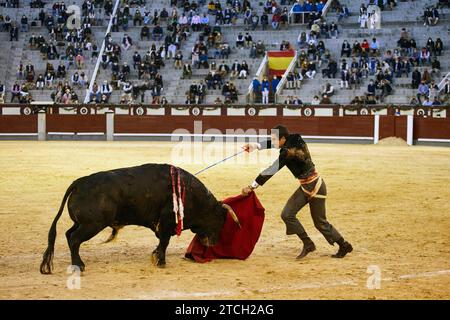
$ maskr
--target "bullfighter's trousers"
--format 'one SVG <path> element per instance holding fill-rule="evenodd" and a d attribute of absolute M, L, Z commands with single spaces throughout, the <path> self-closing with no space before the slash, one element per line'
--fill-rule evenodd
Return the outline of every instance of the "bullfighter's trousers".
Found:
<path fill-rule="evenodd" d="M 294 192 L 287 202 L 282 212 L 281 217 L 286 225 L 286 234 L 289 235 L 296 234 L 303 238 L 308 236 L 304 228 L 296 216 L 299 211 L 309 202 L 310 211 L 315 227 L 319 230 L 328 242 L 332 245 L 340 239 L 342 238 L 338 231 L 326 220 L 326 213 L 325 198 L 315 197 L 310 198 L 305 192 L 313 190 L 316 182 L 314 182 L 309 184 L 301 186 Z M 327 192 L 325 183 L 322 179 L 322 183 L 316 195 L 326 196 Z"/>

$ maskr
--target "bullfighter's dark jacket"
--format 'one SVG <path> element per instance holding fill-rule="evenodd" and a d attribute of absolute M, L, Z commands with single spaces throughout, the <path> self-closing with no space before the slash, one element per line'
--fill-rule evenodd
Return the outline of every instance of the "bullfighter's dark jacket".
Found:
<path fill-rule="evenodd" d="M 255 180 L 259 185 L 263 185 L 267 181 L 281 169 L 285 166 L 287 166 L 294 176 L 299 179 L 304 179 L 306 178 L 315 172 L 315 166 L 311 158 L 307 145 L 300 134 L 290 134 L 282 148 L 280 150 L 278 159 L 269 167 L 260 173 Z M 264 149 L 268 149 L 273 147 L 270 140 L 261 143 L 261 147 L 260 150 Z"/>

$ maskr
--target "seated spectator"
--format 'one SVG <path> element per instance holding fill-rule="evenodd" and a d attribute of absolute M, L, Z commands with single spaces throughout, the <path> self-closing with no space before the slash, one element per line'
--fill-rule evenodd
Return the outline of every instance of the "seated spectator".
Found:
<path fill-rule="evenodd" d="M 320 104 L 332 104 L 332 103 L 329 97 L 325 94 L 320 102 Z"/>
<path fill-rule="evenodd" d="M 106 101 L 107 103 L 112 93 L 113 89 L 111 85 L 109 84 L 107 80 L 106 79 L 102 85 L 101 84 L 100 92 L 102 95 L 107 97 L 107 101 Z M 103 98 L 102 99 L 103 101 Z"/>
<path fill-rule="evenodd" d="M 373 38 L 371 43 L 369 47 L 372 55 L 374 56 L 378 56 L 380 53 L 380 48 L 379 43 L 378 43 L 376 38 Z"/>
<path fill-rule="evenodd" d="M 435 44 L 435 53 L 437 56 L 441 56 L 442 52 L 444 48 L 443 47 L 443 43 L 441 39 L 442 38 L 437 38 Z"/>
<path fill-rule="evenodd" d="M 208 59 L 208 55 L 206 51 L 204 50 L 203 49 L 200 53 L 199 57 L 199 61 L 198 68 L 202 67 L 206 69 L 210 68 L 209 67 Z"/>
<path fill-rule="evenodd" d="M 422 104 L 422 106 L 426 106 L 430 107 L 434 104 L 433 103 L 430 99 L 429 97 L 426 97 Z"/>
<path fill-rule="evenodd" d="M 322 91 L 322 96 L 323 98 L 326 94 L 327 97 L 331 97 L 334 93 L 334 87 L 328 82 L 327 82 L 324 87 Z"/>
<path fill-rule="evenodd" d="M 120 98 L 120 103 L 123 104 L 129 104 L 133 102 L 132 93 L 133 89 L 133 85 L 132 84 L 128 82 L 124 82 L 123 85 L 123 92 Z"/>
<path fill-rule="evenodd" d="M 316 96 L 318 95 L 314 96 L 313 100 L 311 101 L 311 105 L 320 105 L 320 100 L 318 96 Z"/>
<path fill-rule="evenodd" d="M 266 50 L 265 46 L 261 40 L 258 40 L 257 44 L 256 45 L 256 49 L 257 57 L 260 57 L 265 55 Z"/>
<path fill-rule="evenodd" d="M 236 60 L 235 60 L 231 67 L 230 78 L 233 79 L 237 77 L 238 76 L 241 69 L 241 64 Z"/>
<path fill-rule="evenodd" d="M 438 106 L 442 105 L 442 104 L 438 97 L 436 97 L 433 99 L 432 106 Z"/>
<path fill-rule="evenodd" d="M 163 37 L 163 30 L 160 25 L 156 25 L 153 30 L 152 35 L 154 41 L 160 41 Z"/>
<path fill-rule="evenodd" d="M 450 96 L 450 80 L 448 79 L 447 79 L 443 87 L 440 92 L 441 101 L 446 102 L 449 100 Z"/>
<path fill-rule="evenodd" d="M 245 38 L 244 36 L 240 31 L 236 39 L 236 48 L 239 48 L 244 49 L 245 45 Z"/>
<path fill-rule="evenodd" d="M 326 68 L 322 70 L 322 75 L 323 77 L 334 78 L 336 77 L 337 69 L 337 63 L 332 59 L 330 59 Z"/>
<path fill-rule="evenodd" d="M 222 63 L 220 66 L 219 65 L 218 72 L 222 78 L 226 77 L 229 73 L 230 71 L 230 67 L 229 69 L 228 64 L 227 66 L 223 60 Z"/>
<path fill-rule="evenodd" d="M 430 53 L 426 47 L 423 47 L 420 53 L 419 60 L 420 65 L 422 65 L 429 64 L 431 61 L 431 57 Z"/>
<path fill-rule="evenodd" d="M 4 103 L 4 99 L 6 91 L 5 85 L 3 85 L 0 81 L 0 104 L 3 104 Z"/>
<path fill-rule="evenodd" d="M 370 80 L 368 85 L 367 90 L 366 96 L 368 97 L 371 96 L 375 96 L 376 92 L 376 86 L 373 80 Z"/>
<path fill-rule="evenodd" d="M 306 76 L 311 79 L 314 79 L 314 77 L 316 73 L 316 65 L 314 61 L 309 61 L 309 63 L 308 68 L 306 72 Z"/>
<path fill-rule="evenodd" d="M 421 102 L 422 104 L 422 97 L 427 98 L 428 98 L 429 94 L 429 88 L 425 81 L 422 81 L 418 88 L 417 98 L 420 104 Z"/>
<path fill-rule="evenodd" d="M 420 105 L 419 102 L 415 96 L 412 96 L 409 102 L 409 105 L 416 107 Z"/>
<path fill-rule="evenodd" d="M 417 69 L 415 69 L 412 74 L 412 87 L 413 89 L 417 89 L 418 88 L 420 83 L 421 83 L 422 76 L 419 70 Z"/>
<path fill-rule="evenodd" d="M 441 65 L 439 61 L 436 57 L 434 57 L 431 65 L 432 69 L 431 73 L 433 74 L 436 73 L 439 77 L 441 70 Z"/>
<path fill-rule="evenodd" d="M 89 102 L 91 102 L 100 103 L 101 99 L 101 93 L 98 84 L 95 82 L 92 88 L 89 92 Z"/>
<path fill-rule="evenodd" d="M 124 34 L 124 36 L 122 40 L 122 45 L 125 50 L 128 50 L 133 44 L 131 37 L 126 34 Z"/>
<path fill-rule="evenodd" d="M 347 55 L 347 57 L 350 57 L 351 53 L 351 49 L 350 45 L 347 40 L 344 40 L 343 45 L 342 43 L 341 53 L 341 57 L 345 55 Z"/>
<path fill-rule="evenodd" d="M 190 79 L 192 75 L 192 71 L 191 66 L 189 63 L 185 63 L 183 66 L 183 70 L 182 79 Z"/>
<path fill-rule="evenodd" d="M 39 88 L 43 91 L 45 83 L 45 82 L 44 78 L 42 74 L 39 74 L 36 80 L 36 89 L 40 89 Z"/>
<path fill-rule="evenodd" d="M 247 77 L 249 73 L 249 67 L 245 60 L 244 59 L 241 65 L 241 70 L 239 72 L 238 78 L 241 79 L 247 79 Z"/>
<path fill-rule="evenodd" d="M 140 35 L 140 40 L 143 41 L 145 37 L 146 39 L 147 37 L 147 41 L 150 41 L 150 30 L 148 26 L 146 25 L 144 25 L 141 30 Z"/>

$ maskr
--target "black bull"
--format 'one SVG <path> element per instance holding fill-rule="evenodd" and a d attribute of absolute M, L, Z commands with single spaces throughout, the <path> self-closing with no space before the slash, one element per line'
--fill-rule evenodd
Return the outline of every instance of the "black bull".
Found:
<path fill-rule="evenodd" d="M 152 262 L 162 268 L 165 264 L 165 253 L 171 236 L 175 234 L 176 224 L 173 201 L 171 166 L 166 164 L 147 164 L 140 166 L 100 172 L 75 180 L 69 187 L 64 196 L 59 210 L 51 226 L 48 236 L 48 246 L 44 254 L 40 269 L 41 274 L 51 274 L 56 234 L 56 224 L 64 209 L 65 203 L 68 198 L 68 212 L 75 224 L 65 233 L 71 253 L 71 262 L 83 271 L 85 266 L 79 255 L 80 245 L 93 237 L 108 226 L 114 230 L 109 240 L 114 239 L 119 229 L 126 225 L 137 225 L 147 227 L 154 231 L 159 240 L 159 244 L 152 254 Z M 214 245 L 218 240 L 228 212 L 238 224 L 236 216 L 230 207 L 216 200 L 213 194 L 193 175 L 179 168 L 180 178 L 185 187 L 185 192 L 183 230 L 188 229 L 197 234 L 204 245 Z"/>

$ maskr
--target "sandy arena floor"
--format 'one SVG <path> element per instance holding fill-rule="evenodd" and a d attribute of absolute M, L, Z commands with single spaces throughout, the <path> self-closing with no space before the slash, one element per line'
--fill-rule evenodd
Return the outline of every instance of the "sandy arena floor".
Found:
<path fill-rule="evenodd" d="M 194 172 L 234 152 L 231 146 L 223 154 L 217 144 L 203 145 L 208 153 L 215 152 L 208 160 L 195 163 L 174 153 L 174 144 L 157 142 L 0 142 L 0 299 L 450 299 L 450 148 L 391 146 L 310 144 L 310 150 L 318 170 L 327 183 L 329 195 L 327 203 L 329 221 L 354 245 L 354 252 L 340 260 L 329 258 L 338 248 L 331 247 L 314 227 L 307 206 L 298 214 L 319 249 L 302 261 L 294 260 L 301 247 L 296 236 L 286 236 L 280 213 L 285 202 L 298 185 L 286 167 L 256 192 L 266 209 L 266 218 L 260 240 L 248 261 L 218 260 L 205 264 L 195 264 L 181 259 L 194 234 L 186 230 L 179 238 L 173 237 L 167 252 L 167 268 L 159 269 L 150 264 L 150 254 L 158 242 L 151 230 L 134 226 L 124 227 L 115 243 L 102 244 L 111 231 L 107 229 L 81 246 L 80 254 L 86 264 L 86 271 L 81 278 L 81 289 L 67 289 L 69 252 L 64 233 L 72 225 L 66 209 L 58 224 L 53 275 L 39 274 L 39 265 L 47 243 L 47 233 L 67 188 L 74 179 L 98 171 L 153 162 L 178 164 L 189 171 Z M 277 155 L 264 151 L 259 153 L 246 154 L 207 171 L 199 177 L 219 199 L 238 194 Z M 381 272 L 380 289 L 368 289 L 367 284 L 376 284 L 367 269 Z"/>

